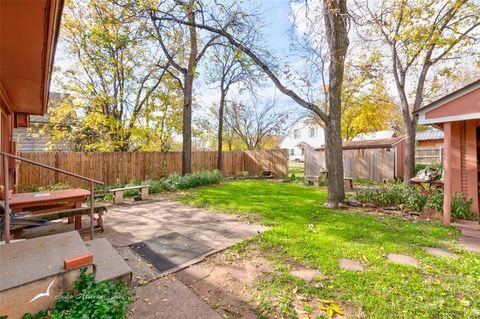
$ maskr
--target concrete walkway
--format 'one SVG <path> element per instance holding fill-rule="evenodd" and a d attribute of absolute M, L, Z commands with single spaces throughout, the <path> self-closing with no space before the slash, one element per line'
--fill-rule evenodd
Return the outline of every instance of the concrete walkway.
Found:
<path fill-rule="evenodd" d="M 136 288 L 136 299 L 134 303 L 130 308 L 129 319 L 157 318 L 174 319 L 220 319 L 223 317 L 203 301 L 190 289 L 174 277 L 167 276 L 160 279 L 147 285 Z"/>

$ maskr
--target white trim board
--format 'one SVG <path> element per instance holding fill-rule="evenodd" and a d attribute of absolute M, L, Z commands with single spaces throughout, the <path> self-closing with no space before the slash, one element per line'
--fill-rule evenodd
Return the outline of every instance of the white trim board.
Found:
<path fill-rule="evenodd" d="M 425 116 L 426 112 L 422 112 L 417 115 L 419 115 L 418 124 L 422 124 L 424 125 L 440 123 L 449 122 L 468 120 L 476 119 L 480 119 L 480 112 L 474 113 L 456 115 L 450 116 L 428 119 L 427 120 Z"/>

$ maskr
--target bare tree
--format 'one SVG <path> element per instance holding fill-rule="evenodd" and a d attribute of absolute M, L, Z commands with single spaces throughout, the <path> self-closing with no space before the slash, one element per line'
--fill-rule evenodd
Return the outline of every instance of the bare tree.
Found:
<path fill-rule="evenodd" d="M 222 45 L 218 45 L 213 48 L 208 58 L 210 63 L 209 70 L 210 70 L 209 77 L 210 82 L 219 82 L 220 97 L 218 109 L 217 159 L 217 169 L 221 171 L 223 159 L 222 154 L 224 132 L 224 111 L 228 93 L 233 85 L 241 85 L 241 89 L 246 89 L 253 90 L 255 84 L 259 83 L 259 74 L 256 72 L 255 67 L 241 51 L 232 47 L 227 43 L 223 43 Z"/>
<path fill-rule="evenodd" d="M 327 169 L 329 170 L 328 197 L 327 207 L 336 207 L 344 199 L 342 142 L 341 137 L 341 92 L 342 88 L 344 63 L 349 43 L 348 34 L 349 17 L 347 11 L 346 0 L 323 0 L 323 7 L 324 20 L 328 45 L 330 52 L 328 96 L 328 104 L 326 109 L 321 105 L 301 97 L 298 93 L 287 86 L 276 73 L 276 66 L 268 61 L 269 56 L 260 51 L 250 47 L 237 36 L 236 30 L 254 29 L 258 28 L 258 15 L 254 13 L 248 13 L 240 5 L 231 2 L 227 5 L 220 1 L 210 2 L 208 11 L 199 3 L 197 9 L 201 20 L 193 22 L 187 19 L 172 15 L 165 16 L 166 20 L 183 25 L 191 26 L 208 31 L 225 39 L 234 47 L 241 51 L 251 59 L 271 80 L 280 91 L 291 98 L 299 105 L 315 113 L 325 125 L 327 152 Z M 232 28 L 224 27 L 227 25 Z"/>
<path fill-rule="evenodd" d="M 196 69 L 201 59 L 205 54 L 208 48 L 214 44 L 219 35 L 213 35 L 204 41 L 203 45 L 199 50 L 199 36 L 196 25 L 197 12 L 195 0 L 183 1 L 176 0 L 169 6 L 164 3 L 162 6 L 149 8 L 148 12 L 149 16 L 155 28 L 157 40 L 161 48 L 169 63 L 176 72 L 170 71 L 168 65 L 166 68 L 172 77 L 176 78 L 182 90 L 184 102 L 183 107 L 182 148 L 182 174 L 187 174 L 191 172 L 192 130 L 192 119 L 193 85 Z M 176 24 L 172 24 L 170 19 L 165 19 L 165 17 L 177 16 L 184 17 L 188 23 L 186 27 Z"/>
<path fill-rule="evenodd" d="M 226 124 L 244 143 L 249 150 L 259 149 L 263 147 L 266 141 L 274 135 L 280 133 L 288 116 L 288 112 L 276 110 L 275 105 L 275 100 L 270 100 L 265 103 L 261 103 L 255 98 L 247 104 L 235 102 L 230 102 L 226 108 L 225 117 Z"/>
<path fill-rule="evenodd" d="M 389 63 L 400 102 L 402 114 L 406 130 L 406 148 L 404 182 L 408 185 L 415 172 L 415 138 L 417 127 L 417 118 L 411 114 L 419 109 L 423 102 L 427 83 L 429 70 L 435 65 L 444 62 L 454 66 L 453 60 L 461 56 L 465 59 L 469 54 L 468 49 L 479 41 L 478 34 L 471 34 L 480 27 L 480 6 L 478 2 L 465 0 L 445 0 L 433 2 L 398 0 L 383 0 L 379 2 L 377 0 L 373 8 L 363 5 L 359 7 L 365 9 L 364 16 L 368 16 L 368 23 L 386 46 L 389 52 Z M 413 95 L 408 93 L 413 91 Z"/>

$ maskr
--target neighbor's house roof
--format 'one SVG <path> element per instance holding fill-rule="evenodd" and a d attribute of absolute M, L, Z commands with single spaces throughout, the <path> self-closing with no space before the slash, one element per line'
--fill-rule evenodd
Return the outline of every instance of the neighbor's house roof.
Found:
<path fill-rule="evenodd" d="M 431 129 L 429 130 L 424 131 L 420 132 L 417 132 L 416 136 L 416 140 L 418 141 L 435 140 L 442 140 L 444 137 L 444 132 L 438 129 Z"/>
<path fill-rule="evenodd" d="M 32 0 L 28 1 L 8 0 L 0 0 L 0 101 L 8 113 L 44 114 L 46 110 L 51 75 L 56 45 L 60 28 L 64 0 Z"/>
<path fill-rule="evenodd" d="M 476 119 L 480 119 L 480 79 L 472 83 L 441 98 L 421 108 L 413 113 L 414 115 L 418 116 L 418 124 L 438 124 L 448 122 Z"/>
<path fill-rule="evenodd" d="M 397 137 L 395 138 L 389 138 L 373 140 L 353 141 L 347 141 L 342 143 L 344 150 L 353 149 L 372 149 L 385 148 L 389 148 L 393 147 L 399 143 L 404 140 L 404 137 Z M 324 144 L 323 146 L 316 149 L 321 150 L 325 148 Z"/>

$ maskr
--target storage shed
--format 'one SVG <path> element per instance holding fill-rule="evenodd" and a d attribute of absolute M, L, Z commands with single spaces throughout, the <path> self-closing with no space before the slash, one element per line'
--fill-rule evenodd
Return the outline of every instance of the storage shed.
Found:
<path fill-rule="evenodd" d="M 403 136 L 395 138 L 390 138 L 374 140 L 352 141 L 347 141 L 343 143 L 343 151 L 344 173 L 345 177 L 352 178 L 361 178 L 381 182 L 385 180 L 391 180 L 403 176 L 404 166 L 403 160 L 405 152 L 405 145 Z M 322 170 L 326 168 L 325 159 L 325 150 L 323 145 L 321 148 L 307 148 L 305 151 L 305 176 L 318 176 Z"/>

